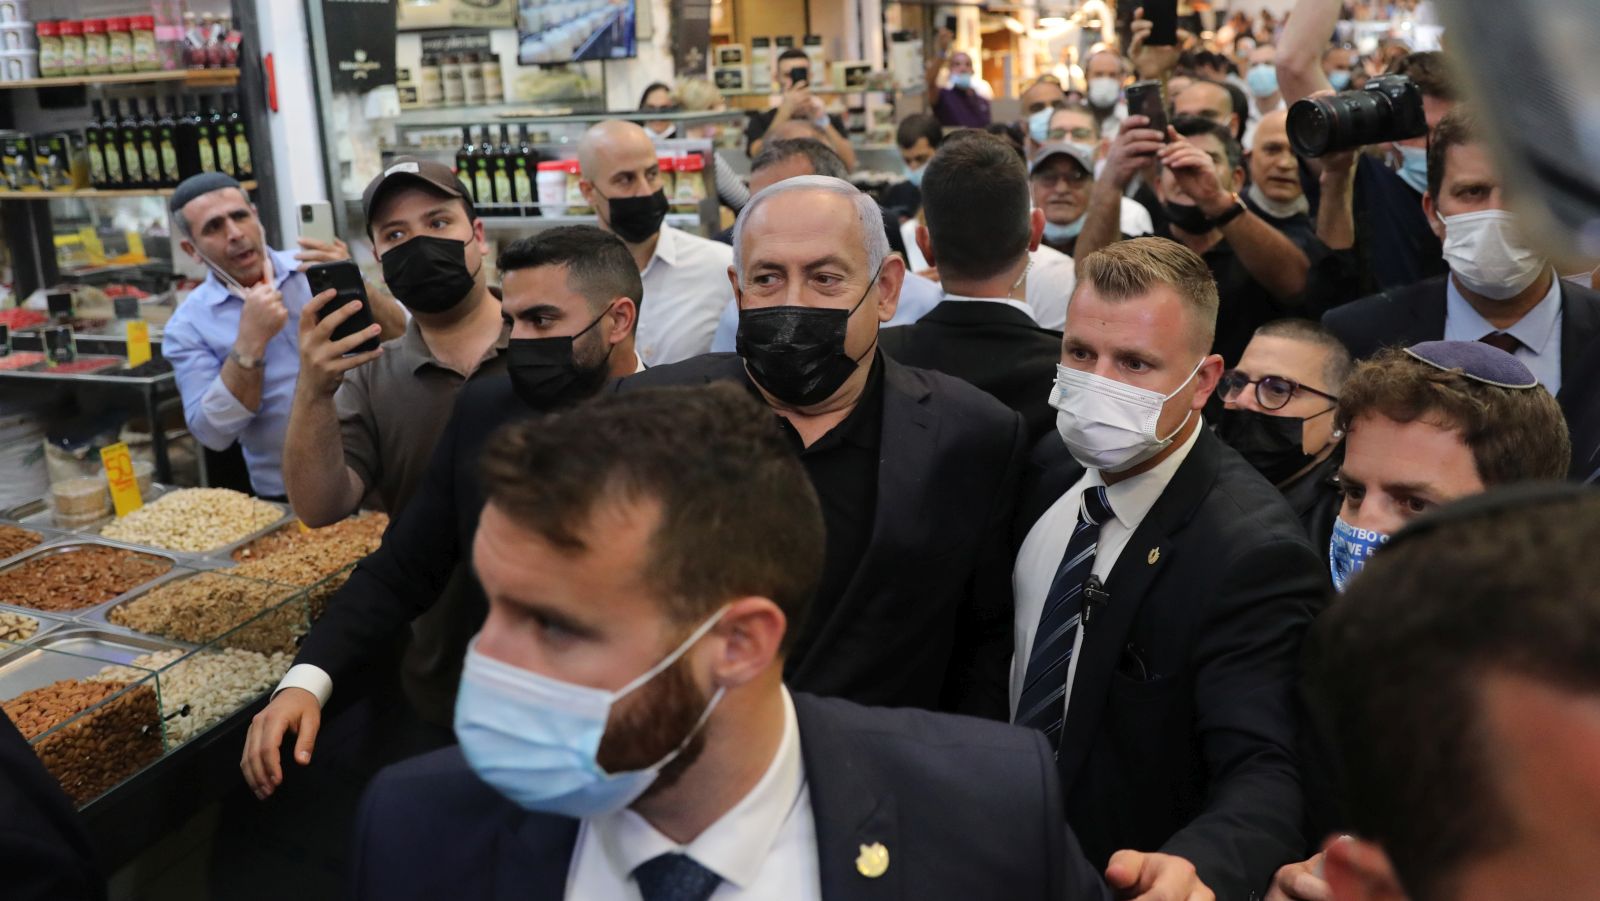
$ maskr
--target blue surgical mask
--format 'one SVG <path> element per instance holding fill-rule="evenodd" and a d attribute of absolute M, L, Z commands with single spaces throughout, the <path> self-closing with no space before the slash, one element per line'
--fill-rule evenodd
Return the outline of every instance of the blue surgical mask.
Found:
<path fill-rule="evenodd" d="M 694 726 L 675 750 L 648 768 L 608 774 L 595 759 L 611 712 L 616 703 L 670 667 L 723 617 L 725 607 L 698 628 L 664 660 L 616 692 L 562 682 L 479 654 L 476 637 L 468 647 L 455 712 L 455 730 L 465 759 L 480 778 L 526 810 L 580 818 L 616 812 L 635 802 L 655 781 L 662 768 L 678 757 L 720 702 L 725 689 L 719 688 Z"/>
<path fill-rule="evenodd" d="M 1046 241 L 1058 242 L 1074 238 L 1079 235 L 1087 216 L 1087 211 L 1071 223 L 1064 224 L 1058 224 L 1046 221 L 1044 225 L 1043 236 Z"/>
<path fill-rule="evenodd" d="M 914 168 L 906 168 L 907 179 L 911 184 L 920 188 L 927 167 L 925 163 L 923 166 Z"/>
<path fill-rule="evenodd" d="M 1351 80 L 1351 75 L 1349 71 L 1343 70 L 1336 70 L 1327 74 L 1330 84 L 1335 91 L 1342 91 L 1348 88 Z"/>
<path fill-rule="evenodd" d="M 962 90 L 971 89 L 973 76 L 971 73 L 955 73 L 950 76 L 950 82 L 953 87 Z"/>
<path fill-rule="evenodd" d="M 1395 149 L 1401 154 L 1401 166 L 1396 170 L 1396 174 L 1418 193 L 1426 193 L 1428 185 L 1427 149 L 1399 144 L 1394 144 Z"/>
<path fill-rule="evenodd" d="M 1329 562 L 1333 585 L 1338 592 L 1344 592 L 1351 578 L 1365 566 L 1368 560 L 1390 537 L 1386 534 L 1349 525 L 1340 517 L 1336 517 L 1329 548 Z"/>
<path fill-rule="evenodd" d="M 1048 139 L 1049 123 L 1055 110 L 1049 106 L 1037 111 L 1029 116 L 1028 123 L 1028 132 L 1033 141 L 1040 144 L 1045 143 Z"/>
<path fill-rule="evenodd" d="M 1278 92 L 1278 80 L 1274 65 L 1264 63 L 1253 66 L 1248 70 L 1246 80 L 1253 95 L 1257 97 L 1267 97 Z"/>

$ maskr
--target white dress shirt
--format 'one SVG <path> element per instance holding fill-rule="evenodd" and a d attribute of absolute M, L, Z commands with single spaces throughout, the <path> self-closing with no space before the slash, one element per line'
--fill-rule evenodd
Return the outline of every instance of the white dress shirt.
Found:
<path fill-rule="evenodd" d="M 1000 304 L 1016 310 L 1027 316 L 1030 321 L 1037 322 L 1033 308 L 1023 302 L 1007 297 L 978 297 L 950 294 L 942 294 L 941 302 L 945 301 Z"/>
<path fill-rule="evenodd" d="M 789 901 L 821 901 L 814 817 L 810 803 L 800 745 L 801 740 L 792 701 L 786 689 L 783 693 L 785 714 L 784 732 L 778 750 L 760 781 L 740 802 L 685 846 L 659 833 L 646 819 L 631 809 L 583 821 L 571 861 L 565 897 L 571 901 L 641 901 L 641 892 L 631 873 L 640 865 L 664 853 L 683 853 L 723 879 L 710 897 L 714 901 L 729 899 L 785 899 Z"/>
<path fill-rule="evenodd" d="M 1071 257 L 1045 245 L 1041 246 L 1030 254 L 1032 267 L 1028 274 L 1025 292 L 1026 302 L 1031 309 L 1035 320 L 1042 327 L 1059 331 L 1064 328 L 1067 304 L 1076 282 L 1074 261 Z M 912 272 L 927 269 L 928 263 L 915 242 L 917 219 L 911 219 L 901 225 L 901 233 L 907 249 L 907 263 Z"/>
<path fill-rule="evenodd" d="M 1559 278 L 1552 278 L 1550 287 L 1543 299 L 1514 324 L 1503 331 L 1518 339 L 1522 344 L 1513 354 L 1525 364 L 1540 383 L 1553 395 L 1559 392 L 1561 385 L 1561 327 L 1563 309 Z M 1457 341 L 1476 341 L 1499 330 L 1480 315 L 1459 291 L 1454 276 L 1446 278 L 1447 300 L 1444 340 Z"/>
<path fill-rule="evenodd" d="M 1019 551 L 1012 578 L 1015 601 L 1014 654 L 1010 684 L 1010 711 L 1014 720 L 1037 627 L 1050 588 L 1077 523 L 1085 490 L 1106 484 L 1101 471 L 1090 469 L 1042 515 L 1030 530 Z M 1151 470 L 1109 486 L 1106 494 L 1114 517 L 1100 526 L 1092 574 L 1106 581 L 1130 539 L 1189 454 L 1205 425 L 1201 420 L 1182 445 Z M 1064 709 L 1070 704 L 1075 666 L 1070 666 Z M 1083 630 L 1078 630 L 1074 648 L 1074 664 L 1081 646 Z"/>
<path fill-rule="evenodd" d="M 733 263 L 731 247 L 663 225 L 653 256 L 642 272 L 643 292 L 636 335 L 637 351 L 647 366 L 661 366 L 710 352 L 720 315 L 733 296 L 727 268 Z"/>

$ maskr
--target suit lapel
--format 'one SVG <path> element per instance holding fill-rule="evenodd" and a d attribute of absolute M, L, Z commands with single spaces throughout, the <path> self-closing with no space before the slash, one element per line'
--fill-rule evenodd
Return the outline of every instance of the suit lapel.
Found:
<path fill-rule="evenodd" d="M 823 901 L 876 901 L 903 898 L 904 886 L 902 877 L 907 861 L 895 855 L 909 852 L 908 846 L 901 840 L 895 797 L 873 781 L 860 762 L 868 756 L 847 737 L 829 729 L 825 716 L 819 714 L 814 699 L 800 692 L 793 695 L 800 735 L 807 785 L 817 837 L 819 883 Z M 864 848 L 879 845 L 888 851 L 888 866 L 876 877 L 867 877 L 858 865 Z"/>
<path fill-rule="evenodd" d="M 492 897 L 497 901 L 563 901 L 579 825 L 578 820 L 539 814 L 527 814 L 520 817 L 509 817 L 498 834 Z"/>
<path fill-rule="evenodd" d="M 1173 535 L 1185 525 L 1216 479 L 1219 463 L 1215 438 L 1203 424 L 1197 442 L 1160 497 L 1133 533 L 1105 582 L 1110 601 L 1085 634 L 1057 762 L 1065 792 L 1071 792 L 1075 776 L 1097 733 L 1111 680 L 1132 627 L 1149 590 L 1173 554 Z"/>
<path fill-rule="evenodd" d="M 939 439 L 939 420 L 928 407 L 932 391 L 911 370 L 884 356 L 883 416 L 875 510 L 870 542 L 843 595 L 855 599 L 863 590 L 864 573 L 876 578 L 886 570 L 883 557 L 899 558 L 905 548 L 926 548 L 938 538 L 932 531 L 936 518 L 917 508 L 930 493 L 928 485 Z M 860 611 L 856 604 L 839 603 L 817 632 L 810 646 L 826 648 Z"/>
<path fill-rule="evenodd" d="M 1412 314 L 1412 329 L 1403 347 L 1424 341 L 1440 340 L 1444 337 L 1447 308 L 1447 301 L 1445 280 L 1449 276 L 1444 276 L 1419 284 L 1405 305 Z"/>
<path fill-rule="evenodd" d="M 1587 349 L 1600 333 L 1600 298 L 1592 292 L 1577 288 L 1564 281 L 1560 281 L 1561 301 L 1561 373 L 1563 390 L 1567 384 L 1578 379 Z"/>

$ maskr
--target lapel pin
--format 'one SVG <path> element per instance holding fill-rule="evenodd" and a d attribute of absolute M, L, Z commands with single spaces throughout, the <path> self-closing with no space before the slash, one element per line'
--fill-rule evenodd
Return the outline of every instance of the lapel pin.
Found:
<path fill-rule="evenodd" d="M 1147 559 L 1147 565 L 1153 565 L 1157 563 L 1160 558 L 1160 552 L 1159 548 L 1153 548 L 1148 552 Z"/>
<path fill-rule="evenodd" d="M 868 845 L 864 844 L 859 846 L 860 852 L 856 861 L 857 870 L 862 876 L 875 879 L 883 875 L 887 870 L 889 863 L 889 853 L 886 847 L 880 843 L 875 843 Z"/>

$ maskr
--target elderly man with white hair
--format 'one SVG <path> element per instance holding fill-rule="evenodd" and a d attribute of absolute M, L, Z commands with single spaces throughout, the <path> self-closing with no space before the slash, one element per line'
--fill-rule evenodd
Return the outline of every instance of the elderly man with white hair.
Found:
<path fill-rule="evenodd" d="M 643 128 L 629 121 L 609 120 L 591 127 L 579 141 L 578 154 L 582 176 L 578 185 L 586 201 L 595 209 L 599 227 L 617 235 L 627 246 L 641 272 L 646 302 L 640 306 L 635 346 L 642 362 L 651 366 L 680 361 L 710 351 L 720 312 L 731 297 L 722 276 L 730 260 L 726 245 L 684 232 L 664 223 L 670 205 L 661 180 L 657 149 Z"/>
<path fill-rule="evenodd" d="M 807 621 L 796 625 L 785 677 L 790 688 L 882 706 L 912 706 L 1003 718 L 1005 714 L 1011 601 L 1006 534 L 1027 443 L 1022 418 L 985 393 L 952 377 L 899 365 L 878 351 L 878 327 L 893 316 L 906 272 L 904 261 L 890 252 L 879 208 L 872 199 L 838 177 L 804 176 L 783 180 L 757 193 L 739 215 L 734 232 L 734 263 L 726 272 L 738 302 L 737 354 L 715 354 L 648 370 L 622 381 L 619 390 L 735 380 L 765 401 L 805 467 L 823 506 L 827 555 Z"/>

